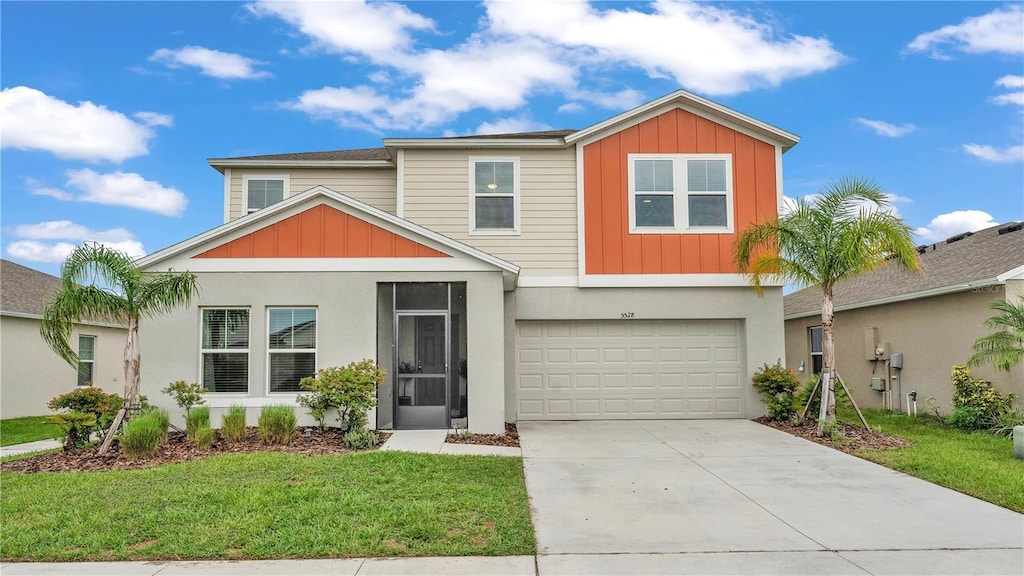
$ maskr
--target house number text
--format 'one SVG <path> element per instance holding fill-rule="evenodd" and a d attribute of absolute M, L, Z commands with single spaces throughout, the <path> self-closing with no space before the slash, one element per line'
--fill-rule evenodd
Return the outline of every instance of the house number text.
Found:
<path fill-rule="evenodd" d="M 620 318 L 625 319 L 630 319 L 635 318 L 635 313 L 633 312 L 621 312 L 620 314 Z"/>

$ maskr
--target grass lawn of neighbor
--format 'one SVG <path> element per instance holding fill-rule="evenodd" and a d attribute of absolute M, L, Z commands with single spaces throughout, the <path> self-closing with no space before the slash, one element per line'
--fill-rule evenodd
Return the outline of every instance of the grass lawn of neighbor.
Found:
<path fill-rule="evenodd" d="M 286 558 L 389 556 L 529 555 L 536 551 L 521 458 L 435 455 L 375 451 L 345 455 L 309 456 L 270 452 L 219 456 L 139 470 L 27 474 L 3 472 L 3 497 L 0 503 L 0 556 L 5 561 L 25 561 Z"/>
<path fill-rule="evenodd" d="M 0 446 L 7 446 L 24 443 L 57 438 L 61 435 L 60 427 L 46 422 L 47 416 L 33 416 L 0 420 Z"/>

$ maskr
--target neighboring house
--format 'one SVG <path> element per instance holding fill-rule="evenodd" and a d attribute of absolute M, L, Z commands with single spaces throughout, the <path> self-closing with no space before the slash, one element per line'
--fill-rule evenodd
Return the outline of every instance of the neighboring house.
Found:
<path fill-rule="evenodd" d="M 90 383 L 111 392 L 120 393 L 123 389 L 123 351 L 127 333 L 124 328 L 101 323 L 81 323 L 74 327 L 70 344 L 82 359 L 77 371 L 54 353 L 40 336 L 40 325 L 43 311 L 61 285 L 61 279 L 6 260 L 0 260 L 0 417 L 7 418 L 48 414 L 47 402 L 54 397 Z"/>
<path fill-rule="evenodd" d="M 951 409 L 952 389 L 950 375 L 952 365 L 965 363 L 972 354 L 974 340 L 993 331 L 982 323 L 996 313 L 987 306 L 1002 297 L 1015 302 L 1024 292 L 1024 223 L 1011 223 L 957 236 L 918 248 L 922 269 L 920 273 L 903 272 L 895 266 L 886 266 L 839 283 L 835 288 L 836 367 L 860 406 L 888 408 L 890 395 L 893 410 L 906 409 L 908 393 L 916 391 L 919 410 L 925 409 L 928 398 L 933 398 L 945 413 Z M 785 296 L 786 363 L 792 369 L 804 368 L 802 376 L 807 379 L 821 370 L 821 288 L 810 288 Z M 1024 396 L 1024 365 L 1005 373 L 986 365 L 973 369 L 974 375 L 989 381 L 999 390 Z M 902 354 L 902 369 L 894 367 L 893 354 Z"/>
<path fill-rule="evenodd" d="M 197 274 L 203 293 L 194 307 L 143 321 L 143 391 L 153 401 L 167 382 L 182 379 L 203 382 L 212 408 L 246 405 L 252 422 L 260 405 L 295 402 L 299 378 L 321 368 L 372 357 L 389 372 L 370 423 L 381 428 L 446 428 L 456 423 L 477 432 L 503 432 L 506 420 L 745 418 L 762 414 L 763 405 L 749 382 L 753 370 L 784 355 L 781 286 L 769 286 L 759 298 L 732 262 L 736 234 L 750 224 L 775 217 L 782 197 L 782 154 L 799 141 L 794 135 L 681 90 L 584 129 L 452 138 L 385 138 L 383 148 L 213 159 L 208 162 L 224 175 L 224 225 L 141 259 L 144 270 L 189 270 Z"/>

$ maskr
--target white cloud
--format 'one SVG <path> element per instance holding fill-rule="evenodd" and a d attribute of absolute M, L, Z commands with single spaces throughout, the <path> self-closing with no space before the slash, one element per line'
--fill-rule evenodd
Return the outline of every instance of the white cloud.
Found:
<path fill-rule="evenodd" d="M 163 48 L 157 50 L 150 56 L 149 61 L 161 63 L 171 68 L 179 68 L 185 66 L 197 67 L 203 75 L 221 79 L 258 79 L 272 76 L 269 72 L 256 69 L 262 62 L 239 55 L 197 46 L 186 46 L 175 50 Z"/>
<path fill-rule="evenodd" d="M 557 112 L 562 113 L 573 113 L 582 111 L 584 108 L 581 103 L 575 102 L 568 102 L 563 104 L 557 108 Z"/>
<path fill-rule="evenodd" d="M 121 113 L 87 101 L 73 105 L 26 86 L 17 86 L 0 91 L 0 124 L 3 132 L 2 147 L 19 149 L 48 151 L 61 158 L 95 162 L 108 161 L 119 163 L 127 159 L 148 154 L 148 141 L 156 136 L 148 123 L 137 123 Z"/>
<path fill-rule="evenodd" d="M 134 114 L 133 116 L 148 126 L 152 126 L 173 127 L 173 116 L 154 112 L 142 111 Z"/>
<path fill-rule="evenodd" d="M 968 53 L 988 53 L 992 52 L 1015 55 L 1024 53 L 1024 8 L 1018 4 L 1011 4 L 997 9 L 981 16 L 971 17 L 956 25 L 948 25 L 936 30 L 918 35 L 907 47 L 908 51 L 921 52 L 930 52 L 933 58 L 942 59 L 949 58 L 940 49 L 944 47 Z"/>
<path fill-rule="evenodd" d="M 499 119 L 492 122 L 484 122 L 479 125 L 474 132 L 476 135 L 487 135 L 524 132 L 550 130 L 553 128 L 546 124 L 522 116 L 520 117 L 511 117 Z"/>
<path fill-rule="evenodd" d="M 1024 161 L 1024 146 L 1011 146 L 1001 150 L 989 145 L 981 145 L 972 143 L 963 145 L 964 150 L 968 153 L 983 160 L 996 163 L 1010 163 Z"/>
<path fill-rule="evenodd" d="M 996 85 L 1001 87 L 1013 89 L 1014 88 L 1024 88 L 1024 76 L 1007 75 L 1000 78 L 995 82 Z"/>
<path fill-rule="evenodd" d="M 521 107 L 536 93 L 558 93 L 570 100 L 560 111 L 574 111 L 586 103 L 617 110 L 638 106 L 644 96 L 630 87 L 593 92 L 580 84 L 591 71 L 604 72 L 610 66 L 624 66 L 642 70 L 652 77 L 672 77 L 688 88 L 712 94 L 734 94 L 832 68 L 845 59 L 826 39 L 789 34 L 737 10 L 679 0 L 658 0 L 646 13 L 630 9 L 598 10 L 586 2 L 532 3 L 489 2 L 479 29 L 462 42 L 445 49 L 418 47 L 415 33 L 442 34 L 435 22 L 406 6 L 387 2 L 313 2 L 309 3 L 259 2 L 247 6 L 253 14 L 287 21 L 311 40 L 310 48 L 338 53 L 347 61 L 371 63 L 385 70 L 373 73 L 372 86 L 330 86 L 304 92 L 283 106 L 323 119 L 330 118 L 341 125 L 374 129 L 424 129 L 446 123 L 468 110 L 507 111 Z M 399 78 L 408 82 L 386 82 Z"/>
<path fill-rule="evenodd" d="M 998 86 L 1010 89 L 1020 89 L 1017 91 L 999 95 L 990 99 L 993 103 L 1001 105 L 1019 105 L 1024 106 L 1024 76 L 1007 75 L 1000 78 L 994 83 Z"/>
<path fill-rule="evenodd" d="M 623 63 L 643 69 L 651 76 L 673 78 L 682 86 L 712 95 L 734 94 L 765 86 L 774 87 L 786 80 L 826 70 L 838 65 L 844 58 L 827 39 L 788 34 L 773 26 L 757 20 L 748 12 L 701 3 L 677 0 L 655 0 L 649 13 L 629 8 L 600 10 L 586 2 L 562 2 L 554 3 L 490 1 L 486 3 L 491 32 L 540 38 L 559 46 L 578 49 L 598 61 Z"/>
<path fill-rule="evenodd" d="M 916 126 L 910 123 L 896 125 L 880 120 L 874 120 L 858 117 L 854 122 L 872 129 L 879 135 L 894 138 L 903 136 L 908 134 L 915 130 Z"/>
<path fill-rule="evenodd" d="M 927 226 L 917 228 L 914 233 L 925 241 L 935 242 L 963 232 L 972 232 L 990 227 L 997 224 L 993 219 L 991 215 L 986 212 L 978 210 L 961 210 L 935 216 Z"/>
<path fill-rule="evenodd" d="M 101 174 L 89 169 L 67 171 L 67 186 L 83 191 L 75 199 L 81 201 L 112 205 L 126 206 L 170 216 L 180 216 L 186 208 L 188 200 L 182 192 L 172 187 L 165 187 L 156 182 L 147 180 L 136 173 L 117 172 Z"/>
<path fill-rule="evenodd" d="M 67 220 L 61 220 L 15 226 L 12 233 L 20 239 L 7 245 L 8 256 L 28 261 L 56 263 L 63 262 L 69 253 L 83 242 L 96 242 L 125 253 L 134 258 L 144 256 L 146 253 L 141 242 L 137 240 L 131 232 L 123 228 L 116 228 L 100 231 L 96 231 Z M 58 242 L 46 242 L 42 240 L 65 240 Z"/>

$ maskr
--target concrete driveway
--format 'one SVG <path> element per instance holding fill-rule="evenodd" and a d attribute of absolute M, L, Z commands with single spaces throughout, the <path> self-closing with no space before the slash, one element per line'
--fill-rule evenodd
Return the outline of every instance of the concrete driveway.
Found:
<path fill-rule="evenodd" d="M 749 421 L 707 421 L 519 422 L 526 477 L 538 542 L 539 574 L 677 574 L 681 573 L 826 574 L 1024 574 L 1024 516 L 996 506 Z"/>

